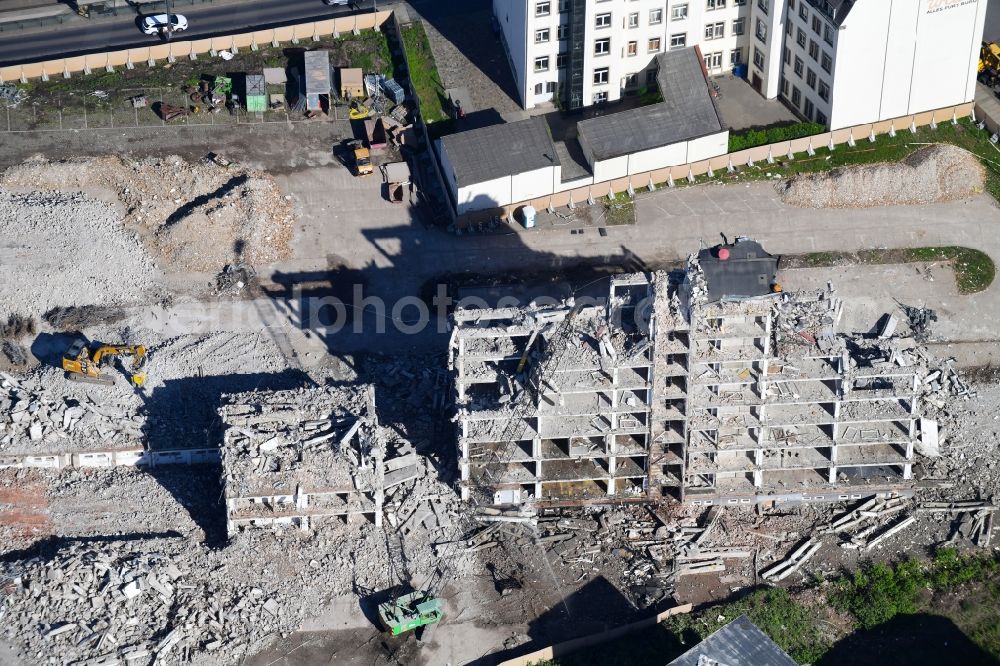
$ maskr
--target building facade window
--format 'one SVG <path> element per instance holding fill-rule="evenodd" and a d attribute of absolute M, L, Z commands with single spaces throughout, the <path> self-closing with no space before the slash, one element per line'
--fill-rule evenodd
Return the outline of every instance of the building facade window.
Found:
<path fill-rule="evenodd" d="M 796 41 L 799 46 L 804 48 L 806 45 L 806 34 L 804 30 L 798 27 L 796 37 Z"/>
<path fill-rule="evenodd" d="M 824 24 L 824 30 L 823 37 L 827 44 L 833 45 L 833 30 L 828 24 Z"/>
<path fill-rule="evenodd" d="M 757 4 L 759 9 L 766 15 L 768 14 L 769 10 L 769 0 L 757 0 Z"/>
<path fill-rule="evenodd" d="M 735 66 L 743 63 L 743 48 L 736 48 L 731 50 L 730 55 L 730 64 Z"/>
<path fill-rule="evenodd" d="M 543 72 L 549 70 L 550 62 L 550 58 L 547 56 L 543 56 L 539 57 L 536 57 L 534 61 L 534 72 Z"/>
<path fill-rule="evenodd" d="M 746 4 L 746 0 L 734 0 L 734 6 L 745 6 Z"/>
<path fill-rule="evenodd" d="M 594 47 L 594 54 L 598 56 L 608 55 L 610 52 L 610 38 L 603 38 L 595 40 Z"/>
<path fill-rule="evenodd" d="M 805 2 L 801 2 L 799 8 L 799 15 L 802 20 L 807 22 L 809 14 L 808 9 Z"/>
<path fill-rule="evenodd" d="M 649 15 L 649 24 L 654 25 L 662 23 L 663 17 L 663 10 L 660 8 L 650 10 Z"/>
<path fill-rule="evenodd" d="M 709 10 L 722 9 L 726 7 L 726 0 L 706 0 L 706 9 Z"/>
<path fill-rule="evenodd" d="M 633 56 L 637 55 L 637 41 L 628 41 L 626 52 L 627 56 Z"/>
<path fill-rule="evenodd" d="M 595 15 L 595 28 L 606 28 L 611 26 L 611 13 L 603 13 Z"/>
<path fill-rule="evenodd" d="M 596 85 L 600 85 L 607 84 L 609 80 L 609 68 L 605 67 L 594 69 L 593 82 Z"/>
<path fill-rule="evenodd" d="M 646 78 L 646 85 L 650 86 L 657 84 L 657 69 L 649 69 L 646 72 L 645 80 Z"/>
<path fill-rule="evenodd" d="M 807 98 L 804 99 L 803 113 L 807 119 L 811 121 L 813 117 L 814 106 L 811 100 Z"/>
<path fill-rule="evenodd" d="M 655 37 L 648 40 L 648 53 L 655 53 L 661 51 L 661 40 L 659 37 Z"/>
<path fill-rule="evenodd" d="M 792 86 L 792 91 L 791 100 L 793 105 L 798 108 L 801 102 L 801 92 L 796 86 Z"/>
<path fill-rule="evenodd" d="M 628 15 L 628 28 L 635 28 L 639 27 L 639 12 L 633 12 Z"/>
<path fill-rule="evenodd" d="M 534 87 L 534 94 L 539 95 L 543 94 L 544 90 L 544 84 L 542 83 L 537 83 Z"/>
<path fill-rule="evenodd" d="M 787 98 L 789 89 L 789 83 L 787 79 L 782 76 L 780 80 L 780 87 L 781 95 Z"/>
<path fill-rule="evenodd" d="M 557 29 L 557 37 L 559 41 L 564 41 L 568 39 L 568 25 L 559 25 Z"/>
<path fill-rule="evenodd" d="M 820 49 L 818 43 L 812 40 L 810 40 L 808 49 L 809 55 L 813 60 L 818 62 Z"/>
<path fill-rule="evenodd" d="M 606 103 L 608 100 L 608 91 L 601 91 L 603 92 L 598 92 L 593 95 L 593 104 L 599 104 Z"/>
<path fill-rule="evenodd" d="M 535 16 L 546 16 L 550 15 L 551 11 L 551 1 L 543 1 L 541 2 L 537 2 L 535 6 Z"/>
<path fill-rule="evenodd" d="M 756 21 L 756 38 L 762 42 L 766 43 L 767 39 L 767 24 L 762 20 L 758 18 Z"/>
<path fill-rule="evenodd" d="M 633 89 L 638 87 L 638 73 L 628 75 L 622 79 L 622 88 L 627 89 Z"/>
<path fill-rule="evenodd" d="M 556 59 L 558 69 L 565 69 L 568 65 L 568 53 L 558 53 Z"/>
<path fill-rule="evenodd" d="M 545 87 L 545 92 L 550 94 L 555 92 L 557 86 L 556 82 L 550 82 L 546 82 Z"/>
<path fill-rule="evenodd" d="M 671 13 L 671 20 L 682 20 L 687 18 L 689 5 L 686 3 L 672 5 L 670 9 Z"/>
<path fill-rule="evenodd" d="M 714 53 L 706 54 L 704 57 L 704 61 L 706 68 L 710 70 L 722 68 L 722 52 L 716 52 Z"/>
<path fill-rule="evenodd" d="M 670 48 L 673 49 L 682 48 L 686 46 L 686 33 L 678 33 L 670 36 Z"/>
<path fill-rule="evenodd" d="M 550 41 L 550 29 L 546 28 L 544 29 L 540 29 L 535 31 L 535 43 L 545 43 Z"/>
<path fill-rule="evenodd" d="M 758 48 L 754 46 L 754 52 L 753 59 L 754 65 L 760 69 L 764 69 L 765 59 L 764 53 Z"/>
<path fill-rule="evenodd" d="M 790 38 L 793 34 L 793 26 L 791 21 L 786 21 L 785 25 L 786 25 L 786 33 Z"/>
<path fill-rule="evenodd" d="M 821 65 L 822 69 L 828 73 L 832 73 L 832 58 L 828 54 L 824 52 L 821 57 Z"/>
<path fill-rule="evenodd" d="M 800 57 L 796 56 L 794 59 L 794 71 L 797 76 L 802 77 L 804 69 L 804 63 Z"/>
<path fill-rule="evenodd" d="M 559 0 L 558 12 L 563 13 L 567 13 L 569 10 L 569 0 Z"/>
<path fill-rule="evenodd" d="M 788 8 L 790 12 L 794 12 L 795 8 L 795 0 L 788 0 Z"/>
<path fill-rule="evenodd" d="M 811 25 L 813 32 L 817 35 L 822 35 L 822 23 L 818 16 L 813 16 L 812 19 Z"/>
<path fill-rule="evenodd" d="M 829 85 L 820 80 L 818 88 L 818 96 L 823 100 L 828 102 L 830 97 L 830 90 Z"/>
<path fill-rule="evenodd" d="M 733 20 L 732 23 L 732 34 L 735 36 L 740 36 L 744 34 L 745 30 L 745 18 L 741 17 Z"/>
<path fill-rule="evenodd" d="M 787 46 L 783 48 L 783 62 L 787 65 L 791 63 L 791 51 Z"/>
<path fill-rule="evenodd" d="M 816 88 L 817 77 L 815 73 L 812 69 L 807 69 L 806 82 L 809 87 L 815 90 Z"/>
<path fill-rule="evenodd" d="M 724 32 L 725 22 L 717 22 L 712 24 L 707 24 L 705 27 L 705 39 L 708 40 L 723 38 L 724 36 Z"/>
<path fill-rule="evenodd" d="M 822 125 L 826 125 L 828 121 L 827 117 L 824 113 L 817 110 L 816 115 L 815 122 Z"/>

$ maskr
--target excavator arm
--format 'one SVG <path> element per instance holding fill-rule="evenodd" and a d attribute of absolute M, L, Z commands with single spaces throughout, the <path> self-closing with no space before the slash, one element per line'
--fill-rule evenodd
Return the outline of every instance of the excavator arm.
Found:
<path fill-rule="evenodd" d="M 146 348 L 141 345 L 134 346 L 120 345 L 103 345 L 90 352 L 81 341 L 72 345 L 63 359 L 63 367 L 71 380 L 108 385 L 113 384 L 113 379 L 102 375 L 101 367 L 107 358 L 130 356 L 132 360 L 131 367 L 125 369 L 130 373 L 130 379 L 135 386 L 142 386 L 146 378 L 145 368 L 146 356 Z"/>

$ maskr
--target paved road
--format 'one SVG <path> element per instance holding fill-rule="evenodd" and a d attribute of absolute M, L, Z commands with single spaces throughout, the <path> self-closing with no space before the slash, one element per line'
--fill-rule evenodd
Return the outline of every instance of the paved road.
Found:
<path fill-rule="evenodd" d="M 159 38 L 145 35 L 137 28 L 136 17 L 121 16 L 110 18 L 98 18 L 28 33 L 11 32 L 0 35 L 0 66 L 44 60 L 64 56 L 143 46 L 159 43 Z M 321 0 L 256 0 L 246 3 L 221 3 L 178 8 L 189 20 L 189 29 L 176 39 L 187 39 L 221 35 L 348 14 L 358 11 L 365 12 L 371 11 L 375 0 L 356 0 L 354 8 L 335 8 L 324 5 Z M 391 0 L 382 0 L 377 3 L 379 8 L 389 8 L 398 3 Z"/>

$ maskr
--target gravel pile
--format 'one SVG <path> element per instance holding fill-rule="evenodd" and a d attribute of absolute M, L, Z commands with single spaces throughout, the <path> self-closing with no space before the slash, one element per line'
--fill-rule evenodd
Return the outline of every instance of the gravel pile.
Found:
<path fill-rule="evenodd" d="M 963 149 L 947 144 L 938 144 L 917 151 L 901 162 L 837 168 L 825 173 L 799 175 L 776 185 L 783 202 L 794 206 L 818 208 L 859 208 L 890 205 L 919 204 L 947 201 L 971 196 L 983 191 L 984 175 L 983 168 L 976 157 Z"/>
<path fill-rule="evenodd" d="M 48 193 L 14 193 L 0 190 L 0 259 L 0 282 L 3 286 L 3 297 L 0 301 L 0 318 L 16 313 L 39 317 L 52 306 L 94 304 L 133 304 L 147 299 L 156 274 L 155 263 L 134 234 L 126 231 L 112 205 L 80 194 Z"/>
<path fill-rule="evenodd" d="M 211 162 L 190 163 L 176 156 L 130 160 L 112 156 L 51 161 L 34 159 L 6 170 L 0 179 L 0 186 L 21 191 L 50 190 L 91 193 L 117 206 L 127 226 L 139 232 L 143 242 L 150 252 L 161 258 L 167 271 L 218 271 L 230 263 L 269 264 L 288 258 L 294 220 L 291 204 L 269 174 L 236 166 L 223 167 Z"/>

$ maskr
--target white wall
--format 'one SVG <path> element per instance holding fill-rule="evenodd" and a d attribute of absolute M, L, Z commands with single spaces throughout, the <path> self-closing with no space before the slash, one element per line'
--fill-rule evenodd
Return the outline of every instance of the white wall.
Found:
<path fill-rule="evenodd" d="M 725 131 L 699 138 L 688 142 L 687 146 L 687 162 L 695 162 L 728 153 L 728 139 L 729 133 L 726 129 Z"/>
<path fill-rule="evenodd" d="M 594 182 L 601 182 L 623 177 L 629 174 L 628 167 L 629 155 L 622 156 L 600 161 L 596 161 L 592 164 L 592 168 L 594 176 Z"/>
<path fill-rule="evenodd" d="M 917 43 L 919 8 L 918 2 L 892 2 L 889 13 L 887 38 L 892 47 L 886 50 L 880 97 L 879 118 L 891 118 L 907 115 L 910 107 L 910 93 L 913 81 L 915 48 Z M 873 39 L 879 39 L 877 35 L 873 35 Z M 845 53 L 845 60 L 850 57 Z M 842 102 L 838 97 L 838 105 Z"/>
<path fill-rule="evenodd" d="M 886 43 L 890 13 L 895 0 L 859 0 L 851 10 L 837 35 L 835 45 L 835 64 L 829 123 L 833 129 L 881 120 L 880 109 L 886 60 Z M 917 0 L 900 0 L 913 3 Z"/>
<path fill-rule="evenodd" d="M 652 170 L 666 166 L 671 166 L 685 163 L 687 150 L 686 143 L 682 142 L 650 150 L 642 151 L 630 155 L 628 163 L 628 175 Z"/>
<path fill-rule="evenodd" d="M 531 0 L 493 0 L 493 13 L 502 29 L 503 39 L 508 50 L 507 54 L 522 105 L 528 100 L 527 91 L 527 81 L 529 62 L 526 41 L 527 40 L 528 8 Z"/>
<path fill-rule="evenodd" d="M 858 0 L 837 34 L 833 90 L 829 125 L 834 129 L 923 112 L 971 101 L 975 93 L 975 78 L 987 0 Z"/>
<path fill-rule="evenodd" d="M 917 44 L 913 66 L 913 85 L 910 95 L 910 113 L 916 113 L 968 101 L 974 98 L 974 90 L 969 94 L 969 74 L 978 63 L 978 52 L 982 37 L 986 0 L 977 0 L 968 4 L 962 4 L 962 0 L 919 0 L 919 17 L 917 27 Z M 894 5 L 900 2 L 915 0 L 894 0 Z M 970 56 L 975 52 L 975 60 Z"/>
<path fill-rule="evenodd" d="M 512 198 L 512 180 L 510 176 L 505 176 L 500 178 L 470 185 L 457 190 L 457 210 L 458 214 L 500 206 L 506 205 L 516 200 Z"/>
<path fill-rule="evenodd" d="M 551 194 L 553 190 L 553 184 L 555 176 L 555 167 L 543 167 L 543 168 L 519 174 L 513 175 L 511 179 L 511 199 L 508 203 L 526 200 Z"/>

